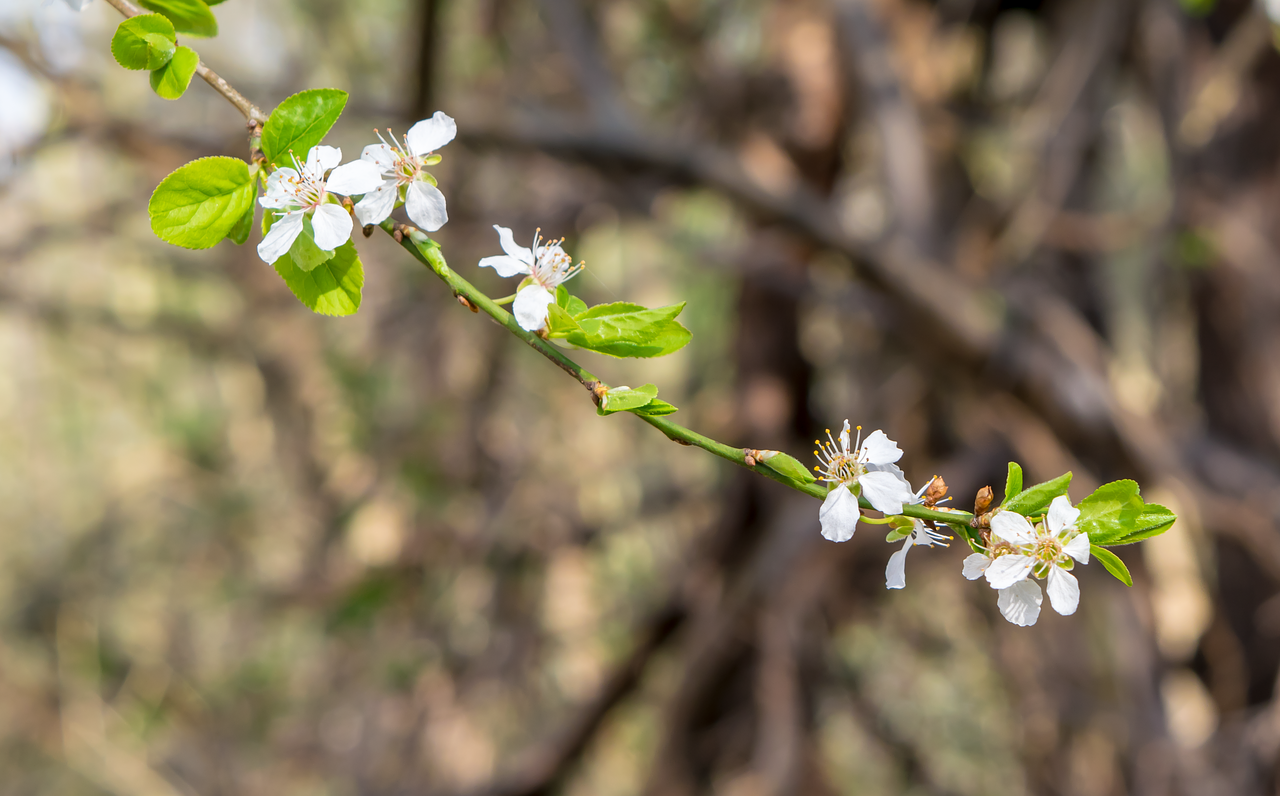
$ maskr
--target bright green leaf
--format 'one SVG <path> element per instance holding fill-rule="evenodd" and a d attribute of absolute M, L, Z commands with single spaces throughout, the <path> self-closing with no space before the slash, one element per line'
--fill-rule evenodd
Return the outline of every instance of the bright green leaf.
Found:
<path fill-rule="evenodd" d="M 296 238 L 288 253 L 297 269 L 307 273 L 335 256 L 335 252 L 320 249 L 314 241 L 314 230 L 310 218 L 304 216 L 302 233 Z"/>
<path fill-rule="evenodd" d="M 549 332 L 552 337 L 563 337 L 571 344 L 616 357 L 655 357 L 672 353 L 687 344 L 691 336 L 687 329 L 673 319 L 684 309 L 684 303 L 661 308 L 651 309 L 633 303 L 617 302 L 591 308 L 572 317 L 577 329 L 567 329 L 560 325 L 553 325 Z"/>
<path fill-rule="evenodd" d="M 212 37 L 218 34 L 217 20 L 204 0 L 138 0 L 139 4 L 168 18 L 172 23 L 177 32 L 198 37 Z"/>
<path fill-rule="evenodd" d="M 172 23 L 161 14 L 143 14 L 124 20 L 118 27 L 111 41 L 111 52 L 121 67 L 132 70 L 157 70 L 169 62 L 176 50 L 176 34 Z"/>
<path fill-rule="evenodd" d="M 311 148 L 319 144 L 342 113 L 348 98 L 347 92 L 336 89 L 327 88 L 302 91 L 287 98 L 272 112 L 262 129 L 261 148 L 269 163 L 276 165 L 292 165 L 291 151 L 302 163 Z"/>
<path fill-rule="evenodd" d="M 1120 558 L 1110 551 L 1096 545 L 1090 545 L 1091 553 L 1107 570 L 1111 574 L 1127 586 L 1132 586 L 1132 578 L 1126 566 Z"/>
<path fill-rule="evenodd" d="M 336 250 L 333 257 L 310 271 L 302 271 L 295 266 L 292 256 L 282 256 L 273 265 L 297 298 L 316 313 L 335 316 L 347 316 L 355 313 L 360 306 L 363 283 L 363 268 L 353 243 L 349 240 Z"/>
<path fill-rule="evenodd" d="M 1022 468 L 1016 462 L 1008 462 L 1008 472 L 1003 500 L 1007 502 L 1010 498 L 1019 494 L 1022 490 L 1023 475 Z"/>
<path fill-rule="evenodd" d="M 252 207 L 254 199 L 254 184 L 246 162 L 228 157 L 207 157 L 184 165 L 166 177 L 154 191 L 148 203 L 148 211 L 153 231 L 162 240 L 185 248 L 200 249 L 211 247 L 228 235 Z"/>
<path fill-rule="evenodd" d="M 150 73 L 150 84 L 154 92 L 163 99 L 176 100 L 185 93 L 199 64 L 199 55 L 193 50 L 184 46 L 178 46 L 173 54 L 171 59 L 161 67 Z"/>
<path fill-rule="evenodd" d="M 901 541 L 911 534 L 911 530 L 904 528 L 891 528 L 891 530 L 887 533 L 885 541 L 891 543 Z"/>
<path fill-rule="evenodd" d="M 667 402 L 659 399 L 655 399 L 648 403 L 631 411 L 635 414 L 649 416 L 662 416 L 673 414 L 678 411 L 678 408 Z"/>
<path fill-rule="evenodd" d="M 564 285 L 558 285 L 556 292 L 556 304 L 561 308 L 570 316 L 574 316 L 582 313 L 587 310 L 587 305 L 583 300 L 570 294 Z"/>
<path fill-rule="evenodd" d="M 603 416 L 644 406 L 654 400 L 658 392 L 657 386 L 651 384 L 646 384 L 638 388 L 620 387 L 609 389 L 601 401 L 597 411 L 599 415 Z"/>
<path fill-rule="evenodd" d="M 1133 523 L 1133 529 L 1123 537 L 1107 543 L 1112 546 L 1132 544 L 1160 535 L 1171 528 L 1177 518 L 1175 513 L 1160 504 L 1146 504 L 1141 514 Z"/>
<path fill-rule="evenodd" d="M 816 479 L 808 468 L 792 456 L 778 451 L 759 451 L 758 463 L 780 474 L 802 483 L 813 483 Z"/>
<path fill-rule="evenodd" d="M 252 229 L 255 213 L 255 205 L 252 201 L 249 207 L 228 233 L 226 237 L 238 245 L 244 244 L 247 240 Z"/>
<path fill-rule="evenodd" d="M 1080 516 L 1076 524 L 1079 529 L 1088 533 L 1091 542 L 1101 545 L 1109 544 L 1133 531 L 1134 524 L 1143 510 L 1144 505 L 1139 493 L 1139 485 L 1131 480 L 1121 480 L 1103 485 L 1077 504 Z"/>
<path fill-rule="evenodd" d="M 1026 489 L 1011 499 L 1005 501 L 1003 508 L 1027 516 L 1035 515 L 1042 512 L 1055 497 L 1066 494 L 1073 474 L 1069 472 L 1062 476 Z"/>

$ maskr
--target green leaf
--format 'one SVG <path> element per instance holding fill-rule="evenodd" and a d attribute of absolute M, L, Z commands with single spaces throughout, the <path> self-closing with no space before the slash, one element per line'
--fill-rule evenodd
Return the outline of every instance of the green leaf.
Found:
<path fill-rule="evenodd" d="M 228 235 L 252 208 L 254 197 L 254 184 L 246 162 L 228 157 L 207 157 L 184 165 L 166 177 L 152 194 L 147 207 L 152 229 L 159 238 L 175 245 L 195 249 L 209 248 Z"/>
<path fill-rule="evenodd" d="M 348 98 L 347 92 L 336 89 L 327 88 L 302 91 L 287 98 L 272 112 L 262 129 L 261 148 L 269 163 L 273 165 L 292 165 L 291 150 L 300 162 L 305 160 L 310 149 L 320 143 L 342 113 Z"/>
<path fill-rule="evenodd" d="M 556 304 L 571 316 L 577 315 L 586 311 L 587 307 L 586 303 L 581 299 L 570 294 L 564 285 L 558 285 L 556 293 Z"/>
<path fill-rule="evenodd" d="M 599 415 L 604 416 L 618 412 L 634 409 L 644 406 L 656 398 L 658 390 L 654 384 L 646 384 L 638 388 L 620 387 L 608 389 L 597 410 Z"/>
<path fill-rule="evenodd" d="M 1088 533 L 1090 542 L 1101 545 L 1110 544 L 1134 530 L 1134 524 L 1142 512 L 1145 505 L 1139 495 L 1139 485 L 1131 480 L 1121 480 L 1103 485 L 1076 505 L 1081 512 L 1076 524 L 1079 529 Z"/>
<path fill-rule="evenodd" d="M 1026 489 L 1012 498 L 1005 501 L 1002 508 L 1027 516 L 1041 513 L 1054 497 L 1066 494 L 1073 474 L 1069 472 L 1062 476 Z"/>
<path fill-rule="evenodd" d="M 198 37 L 212 37 L 218 34 L 217 20 L 204 0 L 138 0 L 139 4 L 168 18 L 172 23 L 177 32 Z"/>
<path fill-rule="evenodd" d="M 205 0 L 207 6 L 214 6 L 220 4 L 226 0 Z"/>
<path fill-rule="evenodd" d="M 1136 543 L 1159 535 L 1169 530 L 1177 519 L 1176 514 L 1169 509 L 1159 504 L 1146 504 L 1140 516 L 1134 521 L 1132 530 L 1123 537 L 1107 543 L 1111 546 L 1116 546 Z"/>
<path fill-rule="evenodd" d="M 294 241 L 288 253 L 297 269 L 304 272 L 309 272 L 335 256 L 335 252 L 320 249 L 314 241 L 314 231 L 310 217 L 303 216 L 303 230 Z"/>
<path fill-rule="evenodd" d="M 1120 558 L 1110 551 L 1097 545 L 1091 545 L 1090 549 L 1092 554 L 1107 570 L 1111 574 L 1127 586 L 1132 586 L 1132 578 L 1126 566 Z"/>
<path fill-rule="evenodd" d="M 252 228 L 255 215 L 255 205 L 252 201 L 249 207 L 228 233 L 226 237 L 238 245 L 244 244 L 247 240 Z"/>
<path fill-rule="evenodd" d="M 1008 462 L 1008 472 L 1003 499 L 1007 502 L 1010 498 L 1019 494 L 1022 490 L 1023 475 L 1022 468 L 1016 462 Z"/>
<path fill-rule="evenodd" d="M 764 450 L 759 452 L 757 459 L 759 464 L 801 483 L 812 483 L 816 480 L 809 469 L 795 458 L 779 451 Z"/>
<path fill-rule="evenodd" d="M 111 41 L 111 52 L 121 67 L 132 70 L 156 70 L 165 65 L 174 55 L 176 48 L 176 34 L 172 23 L 161 14 L 143 14 L 124 20 L 118 27 Z"/>
<path fill-rule="evenodd" d="M 363 268 L 353 243 L 349 240 L 336 250 L 333 257 L 309 271 L 302 271 L 296 267 L 290 254 L 281 257 L 272 265 L 299 300 L 316 313 L 334 316 L 347 316 L 355 313 L 360 306 L 363 281 Z"/>
<path fill-rule="evenodd" d="M 662 416 L 672 414 L 678 411 L 678 408 L 668 402 L 655 398 L 655 399 L 641 407 L 631 410 L 634 414 L 649 416 Z"/>
<path fill-rule="evenodd" d="M 178 46 L 173 54 L 171 59 L 161 67 L 150 73 L 150 84 L 154 92 L 163 99 L 176 100 L 185 93 L 199 64 L 199 55 L 193 50 L 184 46 Z"/>
<path fill-rule="evenodd" d="M 685 303 L 652 309 L 626 302 L 616 302 L 591 308 L 572 317 L 574 328 L 566 324 L 555 311 L 549 312 L 560 320 L 549 328 L 549 336 L 565 338 L 571 344 L 615 357 L 631 357 L 646 358 L 666 355 L 678 350 L 688 343 L 691 336 L 687 329 L 673 319 L 684 309 Z"/>

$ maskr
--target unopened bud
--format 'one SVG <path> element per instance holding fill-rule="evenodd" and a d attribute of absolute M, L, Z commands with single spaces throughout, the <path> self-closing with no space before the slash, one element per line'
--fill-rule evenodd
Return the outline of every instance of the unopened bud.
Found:
<path fill-rule="evenodd" d="M 974 515 L 979 516 L 985 514 L 994 499 L 994 493 L 992 487 L 988 485 L 979 490 L 975 499 Z"/>
<path fill-rule="evenodd" d="M 372 236 L 374 228 L 374 225 L 370 224 L 362 227 L 362 232 L 365 237 L 368 238 Z"/>
<path fill-rule="evenodd" d="M 924 495 L 924 505 L 931 507 L 944 498 L 947 492 L 948 488 L 945 482 L 941 476 L 934 476 Z"/>
<path fill-rule="evenodd" d="M 461 305 L 469 310 L 473 313 L 478 313 L 478 307 L 460 293 L 455 293 L 455 297 Z"/>

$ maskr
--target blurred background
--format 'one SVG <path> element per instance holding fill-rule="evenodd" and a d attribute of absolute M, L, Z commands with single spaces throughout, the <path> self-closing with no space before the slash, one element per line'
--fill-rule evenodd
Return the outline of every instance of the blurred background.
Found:
<path fill-rule="evenodd" d="M 847 418 L 899 440 L 912 482 L 943 474 L 962 509 L 1015 458 L 1036 481 L 1074 470 L 1073 501 L 1109 479 L 1132 478 L 1182 518 L 1163 538 L 1121 551 L 1135 575 L 1131 590 L 1089 565 L 1079 613 L 1016 629 L 999 617 L 991 589 L 959 578 L 964 548 L 913 551 L 904 592 L 884 590 L 888 546 L 873 525 L 842 546 L 820 539 L 816 501 L 667 440 L 628 415 L 598 418 L 581 388 L 489 321 L 461 309 L 440 283 L 381 234 L 359 242 L 367 277 L 359 315 L 337 320 L 309 314 L 247 244 L 194 253 L 163 244 L 149 232 L 145 201 L 165 173 L 199 155 L 246 155 L 244 120 L 197 78 L 185 98 L 168 104 L 110 60 L 111 6 L 3 0 L 0 20 L 0 793 L 143 796 L 534 794 L 1273 794 L 1280 788 L 1280 238 L 1280 58 L 1265 7 L 1238 0 L 1023 0 L 230 0 L 216 7 L 223 35 L 193 43 L 207 62 L 265 109 L 304 87 L 343 87 L 352 99 L 329 140 L 354 158 L 376 126 L 401 131 L 439 108 L 457 118 L 461 132 L 436 170 L 452 219 L 437 235 L 454 268 L 496 297 L 514 287 L 474 264 L 499 250 L 492 223 L 558 236 L 589 267 L 570 287 L 589 301 L 687 302 L 692 345 L 656 362 L 578 358 L 610 384 L 658 383 L 682 423 L 734 445 L 785 449 L 808 462 L 812 438 Z"/>

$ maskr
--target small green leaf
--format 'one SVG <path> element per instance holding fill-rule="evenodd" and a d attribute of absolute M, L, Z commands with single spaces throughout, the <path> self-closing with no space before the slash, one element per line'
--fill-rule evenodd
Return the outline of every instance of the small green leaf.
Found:
<path fill-rule="evenodd" d="M 249 207 L 228 233 L 226 237 L 238 245 L 244 244 L 247 240 L 252 229 L 256 209 L 255 204 L 251 202 Z"/>
<path fill-rule="evenodd" d="M 1116 546 L 1136 543 L 1162 534 L 1171 528 L 1177 518 L 1175 513 L 1160 504 L 1146 504 L 1138 518 L 1133 522 L 1132 529 L 1128 534 L 1116 540 L 1105 543 L 1111 546 Z"/>
<path fill-rule="evenodd" d="M 616 302 L 591 308 L 572 317 L 574 328 L 561 319 L 548 330 L 551 337 L 562 337 L 573 345 L 616 357 L 633 357 L 646 358 L 666 355 L 682 348 L 692 337 L 687 329 L 673 319 L 684 309 L 685 303 L 650 310 L 640 305 L 624 302 Z M 553 309 L 549 314 L 559 316 Z"/>
<path fill-rule="evenodd" d="M 165 65 L 173 56 L 176 49 L 176 35 L 173 25 L 161 14 L 143 14 L 124 20 L 118 27 L 111 41 L 111 52 L 121 67 L 132 70 L 156 70 Z"/>
<path fill-rule="evenodd" d="M 564 285 L 557 286 L 556 297 L 556 304 L 565 311 L 568 315 L 574 316 L 587 311 L 587 304 L 581 299 L 570 294 Z"/>
<path fill-rule="evenodd" d="M 1038 514 L 1057 496 L 1066 494 L 1073 474 L 1069 472 L 1049 481 L 1031 487 L 1018 494 L 1013 498 L 1005 501 L 1002 508 L 1027 516 Z"/>
<path fill-rule="evenodd" d="M 252 210 L 254 195 L 254 182 L 245 161 L 227 157 L 207 157 L 184 165 L 166 177 L 152 194 L 147 207 L 152 229 L 159 238 L 175 245 L 195 249 L 209 248 L 228 235 L 246 213 Z"/>
<path fill-rule="evenodd" d="M 897 528 L 895 527 L 890 530 L 886 536 L 885 541 L 891 543 L 903 540 L 904 539 L 911 534 L 911 530 L 904 528 Z"/>
<path fill-rule="evenodd" d="M 314 231 L 310 217 L 304 216 L 302 233 L 296 238 L 288 253 L 297 269 L 304 272 L 309 272 L 335 256 L 335 252 L 320 249 L 314 241 Z"/>
<path fill-rule="evenodd" d="M 812 483 L 816 480 L 809 469 L 795 458 L 779 451 L 764 450 L 759 452 L 757 459 L 760 465 L 765 466 L 772 470 L 801 483 Z"/>
<path fill-rule="evenodd" d="M 631 410 L 634 414 L 649 416 L 662 416 L 673 414 L 678 411 L 678 408 L 668 402 L 655 398 L 655 399 L 641 407 Z"/>
<path fill-rule="evenodd" d="M 347 92 L 336 89 L 327 88 L 302 91 L 287 98 L 272 112 L 262 130 L 261 147 L 267 161 L 273 165 L 292 165 L 291 151 L 300 162 L 305 160 L 310 149 L 319 144 L 342 113 L 348 98 Z"/>
<path fill-rule="evenodd" d="M 1080 514 L 1076 524 L 1080 530 L 1087 532 L 1092 543 L 1103 545 L 1110 544 L 1134 530 L 1134 524 L 1142 512 L 1144 505 L 1139 493 L 1139 485 L 1131 480 L 1121 480 L 1103 485 L 1077 504 Z"/>
<path fill-rule="evenodd" d="M 218 34 L 217 20 L 204 0 L 138 0 L 139 4 L 168 18 L 172 23 L 177 32 L 198 37 L 212 37 Z"/>
<path fill-rule="evenodd" d="M 1008 462 L 1008 472 L 1003 499 L 1007 502 L 1010 498 L 1019 494 L 1022 490 L 1023 475 L 1021 466 L 1014 462 Z"/>
<path fill-rule="evenodd" d="M 1132 578 L 1126 566 L 1120 558 L 1110 551 L 1097 545 L 1090 545 L 1091 553 L 1107 570 L 1111 574 L 1127 586 L 1133 586 Z"/>
<path fill-rule="evenodd" d="M 658 389 L 654 384 L 646 384 L 638 388 L 620 387 L 609 389 L 601 401 L 597 411 L 599 415 L 604 416 L 618 412 L 639 408 L 651 402 L 657 397 Z"/>
<path fill-rule="evenodd" d="M 295 266 L 292 256 L 286 255 L 281 257 L 272 265 L 299 300 L 316 313 L 334 316 L 347 316 L 355 313 L 360 306 L 363 281 L 363 268 L 353 243 L 349 241 L 335 250 L 333 257 L 309 271 L 302 271 Z"/>
<path fill-rule="evenodd" d="M 184 46 L 177 47 L 170 60 L 161 67 L 150 73 L 150 84 L 154 92 L 163 99 L 176 100 L 185 93 L 199 64 L 199 55 L 193 50 Z"/>

